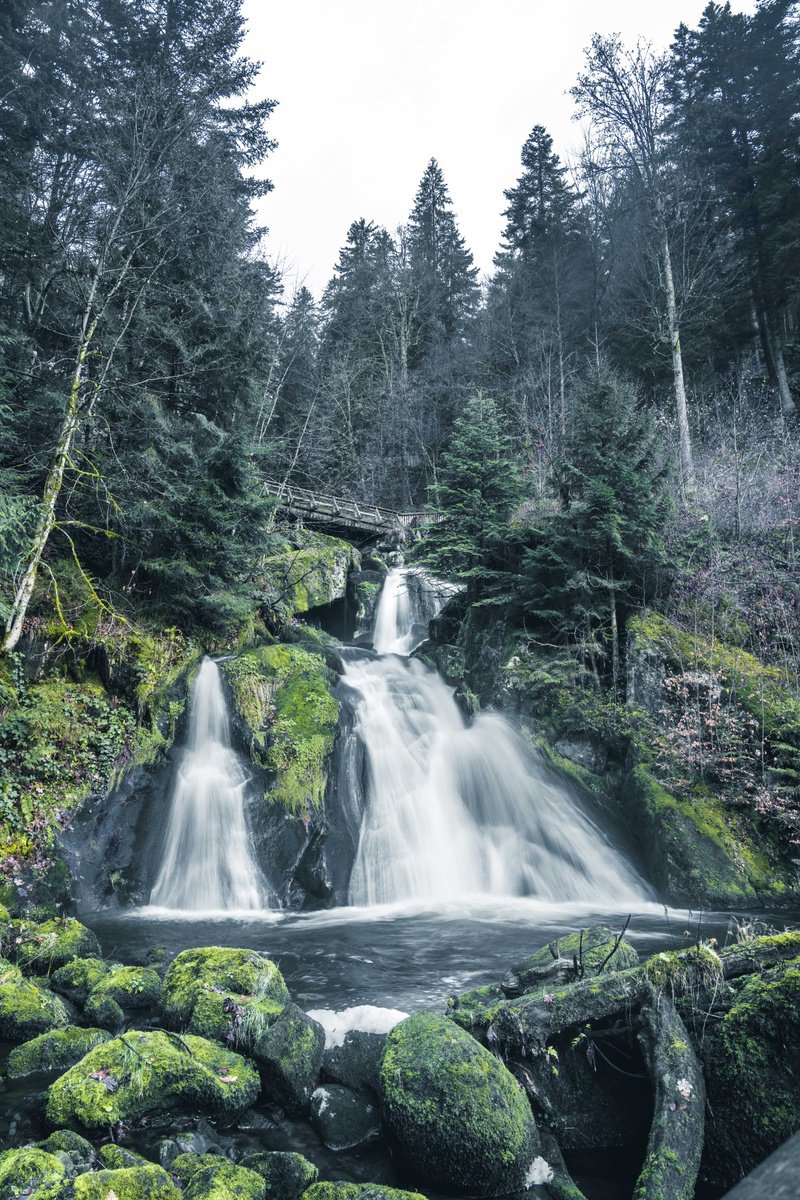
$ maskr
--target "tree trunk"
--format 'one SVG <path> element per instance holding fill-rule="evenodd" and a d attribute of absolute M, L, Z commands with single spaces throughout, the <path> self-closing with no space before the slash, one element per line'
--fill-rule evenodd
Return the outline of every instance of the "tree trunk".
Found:
<path fill-rule="evenodd" d="M 83 318 L 81 339 L 70 386 L 70 391 L 53 459 L 45 486 L 41 512 L 32 541 L 29 560 L 14 599 L 1 649 L 5 652 L 13 651 L 22 633 L 24 621 L 36 581 L 39 565 L 50 534 L 56 523 L 56 507 L 74 437 L 79 425 L 80 394 L 87 354 L 97 323 L 97 318 L 90 320 L 93 292 Z"/>
<path fill-rule="evenodd" d="M 674 389 L 680 448 L 680 458 L 684 490 L 690 493 L 694 488 L 695 479 L 690 430 L 688 420 L 687 406 L 675 291 L 668 232 L 664 228 L 662 236 L 662 255 L 667 304 L 668 331 L 671 349 Z"/>

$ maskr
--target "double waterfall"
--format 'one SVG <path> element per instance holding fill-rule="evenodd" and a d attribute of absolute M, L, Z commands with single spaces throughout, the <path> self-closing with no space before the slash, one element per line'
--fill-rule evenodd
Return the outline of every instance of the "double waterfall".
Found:
<path fill-rule="evenodd" d="M 349 887 L 351 906 L 449 900 L 479 895 L 536 897 L 544 900 L 622 902 L 645 899 L 650 890 L 584 811 L 577 800 L 543 767 L 520 734 L 503 716 L 486 712 L 468 723 L 441 675 L 410 655 L 425 635 L 427 622 L 453 590 L 417 571 L 397 567 L 388 574 L 378 603 L 373 632 L 375 652 L 343 648 L 344 681 L 355 715 L 353 736 L 363 749 L 364 772 L 354 772 L 344 803 L 361 821 Z M 256 864 L 246 818 L 248 775 L 231 742 L 226 705 L 216 664 L 206 657 L 193 687 L 188 738 L 171 798 L 161 866 L 149 900 L 152 907 L 188 912 L 269 908 L 269 891 Z"/>

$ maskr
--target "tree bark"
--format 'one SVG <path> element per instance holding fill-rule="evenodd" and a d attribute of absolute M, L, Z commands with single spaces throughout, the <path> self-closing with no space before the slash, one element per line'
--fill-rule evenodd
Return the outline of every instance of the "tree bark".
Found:
<path fill-rule="evenodd" d="M 673 382 L 679 438 L 680 458 L 684 490 L 690 493 L 694 488 L 695 480 L 691 436 L 689 426 L 677 308 L 668 231 L 664 228 L 662 234 L 662 258 L 667 304 L 668 333 L 672 358 Z"/>

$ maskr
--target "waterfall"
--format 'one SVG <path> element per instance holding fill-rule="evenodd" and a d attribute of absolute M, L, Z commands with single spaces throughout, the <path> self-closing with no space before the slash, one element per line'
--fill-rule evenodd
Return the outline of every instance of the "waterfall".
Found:
<path fill-rule="evenodd" d="M 550 900 L 632 901 L 650 897 L 648 887 L 567 790 L 542 766 L 512 725 L 499 714 L 483 713 L 468 725 L 444 679 L 421 662 L 399 656 L 411 652 L 420 618 L 414 595 L 427 589 L 408 587 L 408 573 L 398 569 L 388 575 L 376 614 L 374 643 L 381 656 L 352 650 L 345 655 L 345 682 L 355 695 L 356 731 L 365 749 L 368 777 L 356 855 L 350 885 L 350 903 L 362 905 L 407 900 L 451 899 L 476 894 L 532 896 Z M 431 583 L 426 591 L 443 601 L 443 591 Z"/>
<path fill-rule="evenodd" d="M 256 910 L 263 906 L 265 889 L 253 857 L 245 813 L 247 778 L 240 760 L 231 744 L 228 713 L 217 664 L 205 657 L 192 688 L 188 739 L 169 804 L 169 814 L 160 869 L 149 900 L 152 907 L 197 912 L 227 910 Z"/>

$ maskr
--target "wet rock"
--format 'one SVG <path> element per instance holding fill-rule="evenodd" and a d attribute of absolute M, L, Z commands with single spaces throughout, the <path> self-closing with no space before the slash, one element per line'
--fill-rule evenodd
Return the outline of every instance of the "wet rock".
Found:
<path fill-rule="evenodd" d="M 351 1029 L 344 1036 L 341 1044 L 327 1047 L 324 1053 L 322 1067 L 322 1076 L 325 1080 L 342 1085 L 355 1091 L 378 1095 L 380 1088 L 380 1061 L 386 1042 L 386 1034 Z"/>
<path fill-rule="evenodd" d="M 89 957 L 75 959 L 56 970 L 51 977 L 51 985 L 52 989 L 82 1007 L 95 987 L 111 968 L 101 958 Z"/>
<path fill-rule="evenodd" d="M 600 773 L 605 770 L 608 759 L 608 753 L 605 747 L 594 739 L 586 738 L 570 737 L 561 739 L 555 742 L 553 748 L 558 754 L 579 766 L 595 773 Z"/>
<path fill-rule="evenodd" d="M 265 1095 L 281 1104 L 289 1114 L 307 1111 L 311 1095 L 318 1079 L 323 1057 L 325 1035 L 322 1026 L 293 1003 L 289 1003 L 279 1018 L 258 1034 L 254 1029 L 248 1039 L 249 1049 L 261 1073 Z"/>
<path fill-rule="evenodd" d="M 336 1084 L 331 1084 L 315 1090 L 311 1098 L 310 1122 L 325 1145 L 331 1150 L 342 1151 L 359 1145 L 381 1131 L 381 1116 L 375 1105 L 349 1088 Z"/>
<path fill-rule="evenodd" d="M 278 1017 L 291 999 L 279 969 L 272 961 L 253 950 L 205 947 L 183 951 L 172 961 L 163 983 L 162 1016 L 168 1026 L 189 1031 L 207 1037 L 233 1040 L 246 1045 L 245 1012 L 250 1011 L 252 1024 L 268 1023 Z"/>
<path fill-rule="evenodd" d="M 9 1078 L 17 1078 L 36 1072 L 63 1071 L 72 1066 L 98 1045 L 110 1039 L 110 1034 L 102 1029 L 67 1026 L 66 1028 L 51 1030 L 13 1049 L 9 1054 L 7 1072 Z"/>
<path fill-rule="evenodd" d="M 112 1170 L 119 1170 L 152 1165 L 149 1161 L 139 1154 L 125 1147 L 112 1143 L 107 1143 L 99 1148 L 97 1156 L 105 1169 Z"/>
<path fill-rule="evenodd" d="M 59 1130 L 52 1134 L 44 1141 L 38 1143 L 38 1149 L 50 1154 L 58 1156 L 65 1165 L 69 1164 L 68 1169 L 76 1173 L 89 1170 L 94 1162 L 95 1154 L 93 1146 L 87 1140 L 71 1130 Z"/>
<path fill-rule="evenodd" d="M 419 1193 L 406 1191 L 376 1184 L 355 1184 L 336 1182 L 323 1182 L 312 1185 L 304 1194 L 304 1200 L 427 1200 Z"/>
<path fill-rule="evenodd" d="M 252 1153 L 243 1159 L 241 1165 L 260 1174 L 267 1184 L 267 1195 L 275 1200 L 298 1200 L 305 1190 L 317 1180 L 319 1172 L 317 1167 L 301 1154 L 283 1151 Z"/>
<path fill-rule="evenodd" d="M 92 989 L 85 1003 L 84 1011 L 87 1018 L 107 1029 L 115 1031 L 121 1028 L 125 1019 L 125 1010 L 141 1010 L 157 1005 L 161 992 L 161 980 L 155 969 L 133 966 L 115 966 L 102 976 Z"/>
<path fill-rule="evenodd" d="M 201 1155 L 185 1154 L 176 1159 L 172 1165 L 172 1171 L 180 1180 L 184 1200 L 265 1200 L 267 1193 L 266 1183 L 261 1175 L 245 1167 L 236 1165 L 223 1156 L 205 1154 Z"/>
<path fill-rule="evenodd" d="M 132 1121 L 154 1114 L 168 1113 L 177 1106 L 187 1106 L 229 1118 L 252 1103 L 259 1091 L 258 1076 L 242 1057 L 197 1036 L 173 1036 L 161 1031 L 146 1032 L 132 1031 L 95 1049 L 49 1088 L 46 1109 L 47 1119 L 56 1125 L 80 1125 L 90 1129 L 106 1129 L 122 1121 Z"/>
<path fill-rule="evenodd" d="M 539 1152 L 539 1137 L 524 1090 L 497 1058 L 449 1019 L 420 1011 L 399 1024 L 389 1034 L 381 1065 L 381 1096 L 387 1129 L 395 1140 L 407 1169 L 435 1183 L 481 1196 L 522 1189 L 531 1162 Z"/>

